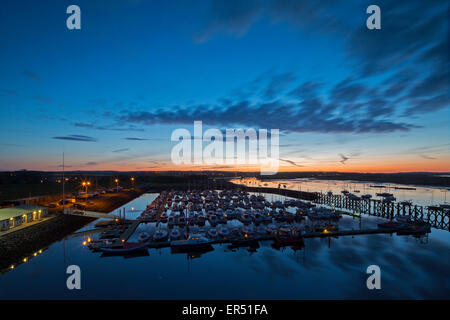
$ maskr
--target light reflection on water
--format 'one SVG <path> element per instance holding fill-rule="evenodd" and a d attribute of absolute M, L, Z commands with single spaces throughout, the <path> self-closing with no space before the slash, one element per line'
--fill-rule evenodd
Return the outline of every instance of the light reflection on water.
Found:
<path fill-rule="evenodd" d="M 277 250 L 271 247 L 271 241 L 262 242 L 256 252 L 245 249 L 229 250 L 227 245 L 214 245 L 214 251 L 204 253 L 195 258 L 187 254 L 172 254 L 170 248 L 150 249 L 147 256 L 127 257 L 102 257 L 101 253 L 93 253 L 81 246 L 82 238 L 73 238 L 55 243 L 40 255 L 19 266 L 12 271 L 0 276 L 0 299 L 24 298 L 39 299 L 53 298 L 142 299 L 208 299 L 232 298 L 243 299 L 313 299 L 420 298 L 448 298 L 450 273 L 450 232 L 433 229 L 426 239 L 419 239 L 409 236 L 400 236 L 384 234 L 322 239 L 305 239 L 305 248 L 295 251 L 288 247 Z M 71 264 L 79 265 L 82 272 L 82 289 L 78 291 L 67 290 L 65 285 L 67 277 L 65 267 Z M 372 264 L 380 265 L 382 274 L 380 291 L 369 291 L 366 287 L 366 267 Z M 157 194 L 146 194 L 124 206 L 128 218 L 137 217 L 147 204 L 155 198 Z M 341 228 L 358 228 L 361 221 L 362 227 L 371 227 L 383 219 L 375 217 L 356 218 L 345 216 L 340 221 Z M 276 200 L 284 198 L 275 194 Z M 273 195 L 266 195 L 269 202 Z"/>
<path fill-rule="evenodd" d="M 424 206 L 444 204 L 450 202 L 450 191 L 446 188 L 418 186 L 408 186 L 391 183 L 365 182 L 355 181 L 325 180 L 317 180 L 304 178 L 300 179 L 276 180 L 267 180 L 261 181 L 255 178 L 237 179 L 232 182 L 249 186 L 258 187 L 264 187 L 277 188 L 281 184 L 282 190 L 286 184 L 286 189 L 301 191 L 326 193 L 330 190 L 334 194 L 342 194 L 341 191 L 346 190 L 359 196 L 366 194 L 370 194 L 374 199 L 378 198 L 375 193 L 382 193 L 387 192 L 393 194 L 397 202 L 406 201 L 412 201 L 413 204 Z M 393 186 L 402 187 L 411 187 L 416 190 L 394 189 Z M 371 187 L 369 186 L 384 186 L 384 188 Z"/>

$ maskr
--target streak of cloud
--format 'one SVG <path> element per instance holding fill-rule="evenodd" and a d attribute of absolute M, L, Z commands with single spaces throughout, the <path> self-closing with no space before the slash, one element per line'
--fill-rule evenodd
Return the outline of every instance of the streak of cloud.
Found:
<path fill-rule="evenodd" d="M 75 141 L 90 142 L 96 142 L 97 140 L 95 138 L 83 135 L 69 135 L 67 136 L 60 136 L 52 137 L 52 139 L 63 140 Z"/>

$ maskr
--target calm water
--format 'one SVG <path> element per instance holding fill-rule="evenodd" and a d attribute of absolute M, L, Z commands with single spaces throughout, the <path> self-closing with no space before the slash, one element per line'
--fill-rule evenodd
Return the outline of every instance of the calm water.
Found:
<path fill-rule="evenodd" d="M 221 298 L 250 299 L 330 299 L 403 298 L 449 298 L 450 286 L 450 232 L 433 229 L 427 238 L 417 239 L 410 236 L 373 235 L 349 237 L 342 237 L 338 239 L 306 239 L 304 247 L 298 250 L 288 248 L 277 250 L 271 247 L 271 242 L 262 242 L 256 252 L 246 249 L 230 250 L 227 245 L 214 245 L 214 250 L 189 258 L 187 254 L 172 254 L 170 248 L 149 250 L 147 256 L 129 257 L 102 257 L 102 253 L 93 253 L 81 245 L 83 237 L 69 237 L 65 240 L 54 244 L 37 256 L 19 265 L 15 269 L 0 276 L 0 299 L 28 298 L 35 299 L 60 298 L 64 299 L 81 298 L 112 299 L 209 299 Z M 136 217 L 158 195 L 146 194 L 125 205 L 127 218 Z M 82 273 L 82 289 L 70 291 L 66 287 L 66 267 L 71 264 L 79 265 Z M 371 263 L 381 267 L 381 291 L 369 291 L 366 287 L 366 269 Z M 377 222 L 385 220 L 374 217 L 364 217 L 360 219 L 345 216 L 340 220 L 340 228 L 374 227 Z M 152 224 L 139 226 L 141 230 L 155 228 Z M 272 195 L 266 195 L 270 201 Z M 92 229 L 91 225 L 83 229 Z"/>
<path fill-rule="evenodd" d="M 450 202 L 450 196 L 449 185 L 445 188 L 417 186 L 408 186 L 390 183 L 363 182 L 353 181 L 325 180 L 320 180 L 301 178 L 303 179 L 275 180 L 267 180 L 261 181 L 255 178 L 248 178 L 240 180 L 238 179 L 231 181 L 237 184 L 241 184 L 249 186 L 260 186 L 277 188 L 281 183 L 283 190 L 285 185 L 287 189 L 302 191 L 317 192 L 327 193 L 329 190 L 335 194 L 341 194 L 341 191 L 346 190 L 357 195 L 370 194 L 375 199 L 380 199 L 375 194 L 385 192 L 392 193 L 398 202 L 405 201 L 410 201 L 414 204 L 424 206 L 444 204 Z M 394 189 L 393 186 L 400 187 L 412 187 L 416 190 L 406 190 Z M 384 186 L 384 188 L 379 187 L 375 188 L 369 186 Z"/>

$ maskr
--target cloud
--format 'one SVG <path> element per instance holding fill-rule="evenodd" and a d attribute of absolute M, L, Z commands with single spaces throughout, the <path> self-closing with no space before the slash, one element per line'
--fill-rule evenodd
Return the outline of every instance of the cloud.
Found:
<path fill-rule="evenodd" d="M 351 69 L 352 79 L 346 79 L 333 87 L 331 96 L 334 101 L 353 103 L 365 97 L 369 100 L 398 98 L 407 103 L 412 103 L 418 99 L 430 99 L 428 107 L 418 107 L 410 109 L 409 113 L 436 111 L 448 106 L 448 98 L 445 102 L 442 97 L 448 91 L 450 75 L 448 53 L 449 43 L 448 14 L 448 5 L 445 1 L 435 0 L 424 2 L 420 0 L 401 1 L 393 0 L 381 0 L 377 3 L 382 11 L 382 26 L 380 30 L 368 30 L 365 25 L 366 11 L 369 2 L 355 3 L 342 0 L 328 0 L 317 3 L 312 1 L 300 0 L 225 1 L 214 1 L 210 14 L 210 22 L 202 32 L 202 41 L 208 40 L 218 33 L 240 36 L 261 19 L 268 17 L 271 23 L 288 23 L 300 29 L 303 34 L 325 39 L 331 38 L 340 40 L 344 49 L 346 64 Z M 319 86 L 315 82 L 307 81 L 291 91 L 289 95 L 302 99 L 309 99 L 316 96 Z M 261 94 L 267 98 L 272 98 L 281 93 L 283 85 L 283 81 L 276 81 Z M 374 116 L 387 116 L 390 112 L 386 103 L 380 111 L 375 111 L 370 106 L 366 106 Z M 370 87 L 364 82 L 372 76 L 380 76 L 386 78 L 377 85 Z M 429 106 L 436 102 L 440 105 Z"/>
<path fill-rule="evenodd" d="M 128 137 L 123 139 L 126 139 L 124 140 L 137 141 L 147 141 L 152 139 L 142 138 L 132 137 Z"/>
<path fill-rule="evenodd" d="M 433 153 L 447 153 L 449 149 L 450 143 L 446 143 L 444 144 L 434 145 L 430 145 L 418 147 L 411 148 L 404 150 L 400 150 L 399 153 L 402 154 L 416 154 L 420 155 L 426 153 L 428 154 Z"/>
<path fill-rule="evenodd" d="M 263 95 L 268 98 L 273 98 L 284 90 L 295 80 L 295 76 L 293 72 L 285 72 L 287 73 L 276 74 L 271 77 L 267 87 L 264 90 Z"/>
<path fill-rule="evenodd" d="M 121 149 L 114 150 L 111 152 L 118 153 L 124 152 L 130 150 L 129 148 L 128 148 L 125 148 Z"/>
<path fill-rule="evenodd" d="M 301 29 L 303 33 L 327 39 L 331 37 L 342 40 L 349 77 L 344 75 L 341 79 L 309 79 L 297 82 L 298 77 L 293 70 L 277 73 L 270 70 L 244 85 L 231 95 L 220 99 L 215 103 L 171 107 L 167 106 L 153 111 L 147 109 L 131 111 L 124 110 L 117 121 L 145 125 L 189 125 L 199 119 L 207 126 L 279 129 L 284 133 L 377 133 L 404 132 L 421 127 L 416 120 L 415 115 L 439 111 L 449 106 L 448 87 L 449 72 L 448 55 L 447 5 L 432 0 L 426 4 L 417 0 L 406 1 L 380 0 L 379 4 L 382 9 L 382 29 L 374 31 L 366 29 L 365 23 L 367 3 L 356 4 L 345 1 L 326 1 L 319 4 L 311 1 L 289 0 L 267 0 L 263 1 L 214 1 L 210 9 L 210 21 L 200 33 L 199 41 L 207 41 L 220 32 L 235 36 L 241 36 L 263 16 L 268 16 L 271 23 L 289 23 Z M 408 116 L 414 120 L 414 124 L 408 122 Z M 359 18 L 348 19 L 351 15 Z"/>
<path fill-rule="evenodd" d="M 450 99 L 447 92 L 443 94 L 429 98 L 424 98 L 420 99 L 412 100 L 412 106 L 405 111 L 405 115 L 409 115 L 420 114 L 428 113 L 440 110 L 449 107 L 450 103 Z"/>
<path fill-rule="evenodd" d="M 60 136 L 52 137 L 52 139 L 65 140 L 74 141 L 91 142 L 95 142 L 98 140 L 92 137 L 81 135 L 70 135 L 68 136 Z"/>
<path fill-rule="evenodd" d="M 94 166 L 99 164 L 96 162 L 94 162 L 90 161 L 92 162 L 87 162 L 83 165 L 88 166 Z"/>
<path fill-rule="evenodd" d="M 345 163 L 349 158 L 342 154 L 339 154 L 340 158 L 341 156 L 341 161 L 339 161 L 343 164 L 345 164 Z"/>
<path fill-rule="evenodd" d="M 310 81 L 306 81 L 296 88 L 290 92 L 290 95 L 296 97 L 304 99 L 308 99 L 316 96 L 319 89 L 322 87 L 323 83 L 319 82 Z"/>
<path fill-rule="evenodd" d="M 73 126 L 78 127 L 92 129 L 106 131 L 138 131 L 140 132 L 145 131 L 141 128 L 137 128 L 134 126 L 128 126 L 124 127 L 121 125 L 113 124 L 105 126 L 103 126 L 95 124 L 89 123 L 77 122 L 73 124 L 75 125 Z"/>
<path fill-rule="evenodd" d="M 358 133 L 370 132 L 379 133 L 399 131 L 407 131 L 418 126 L 401 122 L 375 119 L 366 114 L 359 118 L 355 118 L 352 114 L 338 113 L 339 105 L 324 102 L 318 98 L 300 102 L 287 102 L 280 100 L 272 102 L 265 102 L 252 104 L 247 101 L 237 101 L 230 105 L 224 106 L 211 105 L 206 107 L 202 105 L 170 110 L 144 111 L 129 112 L 125 111 L 121 118 L 122 121 L 147 125 L 162 124 L 170 125 L 191 124 L 197 120 L 202 120 L 204 125 L 230 127 L 277 129 L 284 132 Z"/>
<path fill-rule="evenodd" d="M 25 69 L 24 74 L 25 76 L 29 78 L 38 82 L 42 82 L 42 78 L 37 73 L 26 70 Z"/>
<path fill-rule="evenodd" d="M 281 159 L 281 158 L 278 160 L 285 162 L 286 162 L 292 165 L 299 167 L 304 167 L 304 165 L 299 164 L 293 161 L 286 159 Z"/>
<path fill-rule="evenodd" d="M 428 155 L 422 154 L 419 156 L 424 159 L 433 160 L 437 159 L 436 158 Z"/>
<path fill-rule="evenodd" d="M 73 166 L 69 165 L 66 165 L 65 163 L 64 167 L 62 164 L 58 165 L 57 167 L 61 168 L 65 167 L 63 168 L 70 168 Z"/>
<path fill-rule="evenodd" d="M 211 2 L 211 6 L 210 10 L 211 20 L 194 38 L 195 43 L 201 43 L 206 41 L 216 34 L 224 31 L 229 34 L 234 35 L 239 37 L 244 35 L 248 29 L 257 19 L 261 13 L 261 9 L 258 5 L 258 0 L 248 0 L 244 1 L 238 0 L 217 0 Z"/>
<path fill-rule="evenodd" d="M 449 87 L 450 72 L 449 72 L 448 68 L 441 70 L 436 70 L 429 75 L 419 83 L 414 86 L 411 90 L 409 94 L 411 98 L 436 94 L 447 91 Z"/>
<path fill-rule="evenodd" d="M 349 156 L 345 156 L 344 154 L 340 153 L 339 155 L 341 158 L 340 162 L 343 164 L 350 159 L 356 159 L 353 157 L 356 157 L 360 155 L 360 152 L 355 152 L 353 153 Z"/>
<path fill-rule="evenodd" d="M 395 107 L 393 107 L 391 103 L 390 103 L 386 100 L 378 98 L 376 98 L 366 103 L 367 111 L 370 116 L 375 118 L 380 116 L 384 116 L 391 115 L 395 112 Z"/>
<path fill-rule="evenodd" d="M 345 79 L 334 87 L 331 94 L 333 99 L 345 102 L 352 102 L 359 98 L 366 90 L 365 84 L 357 83 L 351 83 L 351 79 Z"/>

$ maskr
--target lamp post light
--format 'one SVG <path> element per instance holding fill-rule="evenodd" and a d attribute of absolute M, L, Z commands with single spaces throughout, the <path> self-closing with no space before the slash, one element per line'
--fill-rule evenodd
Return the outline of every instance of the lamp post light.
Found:
<path fill-rule="evenodd" d="M 86 201 L 87 203 L 88 195 L 88 186 L 92 185 L 91 184 L 90 181 L 83 181 L 82 184 L 83 187 L 85 187 L 85 195 Z"/>
<path fill-rule="evenodd" d="M 118 192 L 118 184 L 119 180 L 117 178 L 115 179 L 116 185 L 116 192 Z"/>
<path fill-rule="evenodd" d="M 130 179 L 132 184 L 132 190 L 134 190 L 134 184 L 135 178 L 134 177 L 130 177 L 132 178 Z"/>

